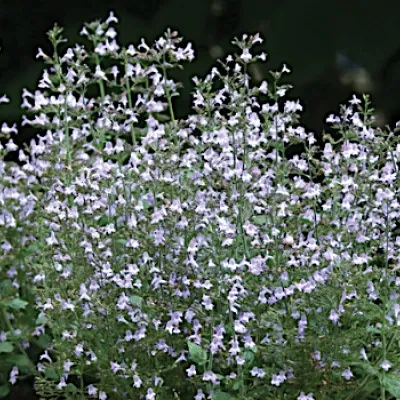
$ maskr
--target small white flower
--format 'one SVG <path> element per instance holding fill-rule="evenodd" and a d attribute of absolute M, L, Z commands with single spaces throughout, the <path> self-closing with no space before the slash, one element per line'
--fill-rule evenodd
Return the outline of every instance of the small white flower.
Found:
<path fill-rule="evenodd" d="M 246 63 L 247 63 L 252 59 L 252 55 L 250 54 L 249 49 L 245 48 L 246 49 L 243 49 L 242 55 L 239 57 Z"/>
<path fill-rule="evenodd" d="M 304 392 L 301 392 L 297 399 L 298 400 L 314 400 L 313 393 L 310 393 L 306 395 Z"/>
<path fill-rule="evenodd" d="M 116 23 L 118 23 L 118 20 L 115 16 L 113 11 L 110 11 L 109 17 L 107 18 L 106 23 L 107 24 L 109 24 L 113 22 Z"/>
<path fill-rule="evenodd" d="M 290 70 L 286 65 L 287 64 L 283 64 L 283 67 L 281 71 L 283 73 L 288 73 L 292 72 Z"/>
<path fill-rule="evenodd" d="M 3 103 L 8 103 L 10 102 L 9 98 L 5 95 L 2 95 L 0 98 L 0 104 Z"/>
<path fill-rule="evenodd" d="M 391 368 L 392 364 L 387 360 L 385 360 L 381 362 L 380 367 L 386 371 L 387 371 Z"/>
<path fill-rule="evenodd" d="M 94 77 L 105 80 L 107 80 L 107 78 L 105 74 L 101 69 L 100 65 L 97 65 L 96 68 L 96 70 L 94 74 Z"/>
<path fill-rule="evenodd" d="M 284 371 L 280 371 L 278 375 L 274 374 L 272 377 L 271 382 L 272 385 L 278 386 L 282 383 L 287 379 L 285 374 Z"/>
<path fill-rule="evenodd" d="M 19 375 L 19 371 L 17 367 L 15 366 L 14 366 L 11 371 L 9 377 L 9 381 L 13 386 L 16 383 L 18 375 Z"/>
<path fill-rule="evenodd" d="M 351 370 L 349 369 L 351 368 L 348 368 L 344 370 L 341 374 L 342 378 L 343 377 L 347 380 L 349 380 L 354 376 Z"/>
<path fill-rule="evenodd" d="M 186 368 L 187 375 L 188 377 L 192 377 L 192 376 L 196 375 L 197 371 L 196 373 L 196 367 L 192 364 L 187 370 Z"/>

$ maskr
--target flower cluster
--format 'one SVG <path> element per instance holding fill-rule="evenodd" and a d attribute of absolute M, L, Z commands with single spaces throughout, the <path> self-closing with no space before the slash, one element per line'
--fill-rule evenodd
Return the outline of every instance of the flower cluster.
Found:
<path fill-rule="evenodd" d="M 279 83 L 289 69 L 285 66 L 259 85 L 252 84 L 248 71 L 249 64 L 267 60 L 264 53 L 257 54 L 252 47 L 263 41 L 258 34 L 233 40 L 240 53 L 228 56 L 203 79 L 195 76 L 192 111 L 183 121 L 174 117 L 173 100 L 181 86 L 170 77 L 172 69 L 194 59 L 193 47 L 169 30 L 151 46 L 143 40 L 137 45 L 120 46 L 113 24 L 118 20 L 112 12 L 106 21 L 86 24 L 81 32 L 90 45 L 76 45 L 58 53 L 64 39 L 58 26 L 48 34 L 54 47 L 54 56 L 38 53 L 47 65 L 34 94 L 24 89 L 22 107 L 28 112 L 21 123 L 45 132 L 24 151 L 18 148 L 20 166 L 0 162 L 0 242 L 5 255 L 0 256 L 0 277 L 16 288 L 25 287 L 37 312 L 33 328 L 14 339 L 22 351 L 41 338 L 43 349 L 36 367 L 36 389 L 42 397 L 61 394 L 67 398 L 126 399 L 294 399 L 341 398 L 357 392 L 360 396 L 387 392 L 399 397 L 397 328 L 400 323 L 399 286 L 400 241 L 395 231 L 400 205 L 397 199 L 400 143 L 394 133 L 375 130 L 369 102 L 355 97 L 335 116 L 327 118 L 338 137 L 324 134 L 325 145 L 299 125 L 300 102 L 284 99 L 290 87 Z M 0 337 L 0 353 L 15 333 L 13 324 L 24 307 L 14 299 L 4 317 L 8 324 Z M 291 144 L 302 145 L 303 152 L 287 158 L 286 150 Z M 11 138 L 1 154 L 18 149 Z M 2 125 L 2 133 L 15 134 L 15 126 Z M 8 378 L 14 384 L 19 371 L 15 365 Z M 375 256 L 383 249 L 381 262 Z M 43 337 L 51 338 L 44 346 Z"/>

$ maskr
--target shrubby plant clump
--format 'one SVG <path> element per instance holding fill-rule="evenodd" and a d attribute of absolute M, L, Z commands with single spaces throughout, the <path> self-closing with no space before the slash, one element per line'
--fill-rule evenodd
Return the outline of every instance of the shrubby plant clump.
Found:
<path fill-rule="evenodd" d="M 354 96 L 338 115 L 328 117 L 337 138 L 324 134 L 324 145 L 316 146 L 316 138 L 299 125 L 300 102 L 284 100 L 289 86 L 279 84 L 287 66 L 259 86 L 252 84 L 248 72 L 249 64 L 267 59 L 252 48 L 263 41 L 257 34 L 233 41 L 239 50 L 212 69 L 205 79 L 194 78 L 192 113 L 182 120 L 175 118 L 172 101 L 180 86 L 171 79 L 171 70 L 194 58 L 193 48 L 170 29 L 150 47 L 143 39 L 139 44 L 120 48 L 113 25 L 118 20 L 112 12 L 106 21 L 86 24 L 81 33 L 91 45 L 76 45 L 59 54 L 62 30 L 56 26 L 49 34 L 54 48 L 54 55 L 38 54 L 48 65 L 34 94 L 24 89 L 22 106 L 29 115 L 21 121 L 43 132 L 26 150 L 19 150 L 20 164 L 0 162 L 0 245 L 1 309 L 0 356 L 4 356 L 1 395 L 7 395 L 10 386 L 22 377 L 35 374 L 35 388 L 41 398 L 92 399 L 210 399 L 217 400 L 296 399 L 386 399 L 400 397 L 399 352 L 400 277 L 398 273 L 400 239 L 394 232 L 399 215 L 398 190 L 400 145 L 396 132 L 374 128 L 371 108 L 366 97 L 362 101 Z M 285 157 L 286 147 L 293 144 L 303 144 L 303 154 Z M 11 136 L 2 151 L 2 157 L 17 148 Z M 17 126 L 2 125 L 2 134 L 15 135 Z M 39 348 L 38 361 L 28 352 L 34 347 Z"/>

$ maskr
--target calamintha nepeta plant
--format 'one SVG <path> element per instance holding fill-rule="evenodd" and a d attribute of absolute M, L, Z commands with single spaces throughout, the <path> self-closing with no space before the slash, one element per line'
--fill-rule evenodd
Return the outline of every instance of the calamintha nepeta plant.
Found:
<path fill-rule="evenodd" d="M 0 273 L 15 287 L 34 285 L 27 294 L 40 315 L 30 317 L 34 328 L 15 335 L 18 314 L 27 304 L 3 310 L 5 324 L 0 336 L 0 347 L 20 354 L 38 338 L 51 338 L 38 343 L 45 348 L 35 369 L 35 387 L 41 398 L 96 399 L 238 399 L 385 399 L 400 396 L 398 335 L 399 315 L 399 241 L 394 231 L 399 214 L 397 161 L 400 157 L 400 145 L 394 133 L 375 129 L 368 99 L 353 98 L 338 116 L 329 117 L 338 139 L 325 134 L 326 144 L 318 148 L 315 137 L 299 125 L 300 102 L 284 100 L 289 86 L 279 84 L 287 66 L 259 86 L 251 84 L 247 66 L 266 59 L 265 53 L 255 54 L 252 46 L 262 41 L 258 34 L 233 41 L 240 54 L 230 55 L 204 79 L 194 78 L 192 114 L 178 121 L 172 108 L 180 85 L 170 78 L 170 70 L 195 57 L 191 46 L 170 30 L 151 47 L 143 40 L 136 46 L 119 47 L 112 24 L 118 21 L 112 12 L 106 22 L 87 23 L 81 32 L 90 42 L 89 48 L 78 44 L 59 54 L 63 31 L 56 26 L 49 34 L 54 50 L 52 57 L 38 51 L 48 66 L 34 94 L 24 90 L 22 105 L 32 117 L 22 121 L 46 132 L 25 151 L 18 150 L 22 167 L 2 162 L 0 235 L 4 254 L 0 259 Z M 304 151 L 290 158 L 284 153 L 289 144 L 302 144 Z M 8 380 L 14 384 L 21 370 L 14 365 Z M 6 150 L 16 150 L 12 140 L 7 141 Z M 380 249 L 384 252 L 379 264 L 374 258 Z M 6 124 L 2 132 L 14 133 Z"/>

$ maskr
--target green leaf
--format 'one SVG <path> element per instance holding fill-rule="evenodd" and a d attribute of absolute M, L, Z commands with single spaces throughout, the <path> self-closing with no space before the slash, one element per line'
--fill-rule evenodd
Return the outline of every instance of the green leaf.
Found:
<path fill-rule="evenodd" d="M 192 174 L 193 176 L 193 171 L 191 170 L 185 170 L 182 172 L 180 173 L 184 176 L 182 177 L 186 179 L 191 179 Z"/>
<path fill-rule="evenodd" d="M 37 340 L 38 344 L 44 349 L 46 349 L 51 342 L 51 339 L 49 335 L 45 334 L 42 335 L 41 334 Z"/>
<path fill-rule="evenodd" d="M 68 383 L 66 387 L 66 391 L 71 394 L 72 392 L 72 394 L 76 394 L 78 391 L 77 387 L 73 384 L 72 383 Z"/>
<path fill-rule="evenodd" d="M 21 354 L 15 354 L 7 357 L 7 361 L 11 364 L 16 366 L 24 373 L 29 373 L 33 371 L 35 371 L 35 366 L 28 356 Z"/>
<path fill-rule="evenodd" d="M 374 392 L 380 388 L 379 380 L 375 379 L 374 380 L 369 382 L 365 385 L 363 389 L 366 393 L 370 394 Z"/>
<path fill-rule="evenodd" d="M 247 364 L 251 366 L 253 362 L 255 357 L 254 352 L 250 350 L 246 350 L 244 353 L 244 359 Z"/>
<path fill-rule="evenodd" d="M 42 316 L 38 316 L 38 318 L 37 318 L 35 323 L 37 324 L 35 325 L 44 325 L 47 321 L 47 317 L 44 315 L 40 315 Z"/>
<path fill-rule="evenodd" d="M 158 113 L 154 113 L 154 117 L 160 122 L 166 122 L 170 120 L 171 118 L 167 115 Z"/>
<path fill-rule="evenodd" d="M 381 381 L 382 382 L 382 386 L 396 398 L 400 398 L 400 375 L 398 374 L 390 373 L 388 374 L 384 374 Z"/>
<path fill-rule="evenodd" d="M 129 297 L 130 303 L 140 308 L 142 307 L 143 302 L 143 298 L 139 296 L 135 295 L 133 295 Z"/>
<path fill-rule="evenodd" d="M 144 199 L 143 202 L 143 208 L 145 209 L 149 209 L 149 208 L 154 206 L 154 204 L 152 204 L 148 201 Z"/>
<path fill-rule="evenodd" d="M 127 240 L 125 239 L 120 238 L 116 240 L 115 239 L 115 243 L 119 246 L 125 248 L 126 246 Z"/>
<path fill-rule="evenodd" d="M 60 379 L 60 376 L 57 371 L 53 368 L 46 368 L 45 372 L 44 372 L 46 376 L 47 377 L 52 380 L 57 381 L 61 380 Z"/>
<path fill-rule="evenodd" d="M 12 352 L 14 348 L 12 344 L 13 343 L 7 342 L 0 342 L 0 353 L 10 353 Z"/>
<path fill-rule="evenodd" d="M 308 225 L 313 226 L 314 224 L 313 222 L 305 218 L 300 218 L 300 222 L 304 223 Z"/>
<path fill-rule="evenodd" d="M 4 297 L 10 293 L 13 287 L 12 285 L 12 281 L 10 279 L 6 279 L 0 282 L 0 293 L 2 294 L 2 298 L 4 295 Z"/>
<path fill-rule="evenodd" d="M 188 342 L 189 354 L 191 359 L 197 364 L 201 366 L 205 364 L 206 363 L 208 358 L 206 350 L 204 349 L 200 346 L 196 344 L 189 341 Z"/>
<path fill-rule="evenodd" d="M 349 365 L 357 366 L 355 367 L 360 367 L 363 371 L 367 373 L 368 375 L 377 376 L 379 375 L 379 372 L 377 368 L 370 364 L 366 362 L 353 362 Z"/>
<path fill-rule="evenodd" d="M 26 248 L 22 251 L 23 258 L 37 252 L 42 249 L 42 245 L 36 242 L 31 244 Z"/>
<path fill-rule="evenodd" d="M 5 303 L 5 305 L 13 309 L 24 309 L 28 304 L 28 302 L 23 300 L 19 298 L 15 298 Z"/>
<path fill-rule="evenodd" d="M 109 221 L 109 218 L 107 216 L 103 215 L 98 221 L 97 224 L 102 227 L 108 225 Z"/>
<path fill-rule="evenodd" d="M 254 224 L 259 225 L 264 225 L 267 221 L 268 220 L 267 216 L 263 215 L 258 215 L 260 216 L 253 216 L 252 219 Z"/>
<path fill-rule="evenodd" d="M 235 400 L 236 398 L 232 396 L 228 393 L 220 391 L 215 391 L 212 396 L 212 400 Z"/>
<path fill-rule="evenodd" d="M 0 385 L 0 398 L 4 398 L 5 397 L 10 393 L 10 389 L 9 385 Z"/>
<path fill-rule="evenodd" d="M 232 387 L 233 392 L 234 391 L 238 391 L 240 389 L 241 383 L 237 381 L 235 382 L 234 383 Z"/>
<path fill-rule="evenodd" d="M 375 327 L 369 326 L 366 328 L 366 331 L 369 333 L 381 334 L 382 330 L 381 332 L 381 329 Z"/>

